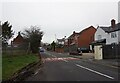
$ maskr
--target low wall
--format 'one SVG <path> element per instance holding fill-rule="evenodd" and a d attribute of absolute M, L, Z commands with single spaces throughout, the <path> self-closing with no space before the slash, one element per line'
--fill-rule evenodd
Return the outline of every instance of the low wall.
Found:
<path fill-rule="evenodd" d="M 57 48 L 56 47 L 55 52 L 62 53 L 64 52 L 64 48 Z"/>

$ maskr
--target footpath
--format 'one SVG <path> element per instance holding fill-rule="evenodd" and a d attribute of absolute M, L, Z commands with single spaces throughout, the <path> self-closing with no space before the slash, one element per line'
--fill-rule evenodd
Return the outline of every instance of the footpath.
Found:
<path fill-rule="evenodd" d="M 94 59 L 94 54 L 92 53 L 84 53 L 81 55 L 68 55 L 75 58 L 79 58 L 83 60 L 84 61 L 93 63 L 97 64 L 111 67 L 120 69 L 120 59 L 108 59 L 98 60 Z"/>

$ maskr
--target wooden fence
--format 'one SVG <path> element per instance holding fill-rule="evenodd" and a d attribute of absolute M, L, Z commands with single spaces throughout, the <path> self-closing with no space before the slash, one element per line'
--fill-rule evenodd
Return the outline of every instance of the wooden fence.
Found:
<path fill-rule="evenodd" d="M 120 44 L 116 45 L 104 45 L 103 48 L 103 59 L 118 59 L 119 58 L 120 60 Z"/>
<path fill-rule="evenodd" d="M 28 48 L 24 46 L 20 47 L 3 47 L 2 50 L 2 54 L 5 55 L 22 55 L 27 54 L 27 50 Z"/>

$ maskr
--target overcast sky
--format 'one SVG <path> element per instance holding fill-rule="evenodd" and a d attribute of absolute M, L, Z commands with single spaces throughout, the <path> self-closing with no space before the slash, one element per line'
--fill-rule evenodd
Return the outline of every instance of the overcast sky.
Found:
<path fill-rule="evenodd" d="M 74 31 L 79 32 L 84 29 L 92 25 L 93 26 L 96 28 L 98 25 L 101 26 L 110 26 L 110 23 L 111 19 L 115 19 L 117 23 L 118 19 L 118 0 L 110 0 L 106 1 L 102 0 L 93 0 L 88 2 L 87 0 L 83 1 L 73 0 L 50 0 L 41 0 L 37 1 L 33 0 L 27 1 L 12 0 L 8 2 L 8 0 L 6 0 L 1 2 L 0 4 L 0 8 L 2 4 L 2 12 L 1 10 L 2 16 L 2 22 L 4 22 L 8 20 L 12 25 L 13 26 L 12 29 L 16 32 L 14 37 L 16 37 L 18 31 L 22 31 L 26 28 L 24 27 L 29 27 L 32 25 L 37 25 L 41 27 L 41 29 L 44 33 L 44 35 L 42 41 L 45 42 L 51 43 L 54 39 L 55 41 L 55 35 L 56 33 L 56 38 L 62 38 L 65 36 L 70 36 L 73 32 Z"/>

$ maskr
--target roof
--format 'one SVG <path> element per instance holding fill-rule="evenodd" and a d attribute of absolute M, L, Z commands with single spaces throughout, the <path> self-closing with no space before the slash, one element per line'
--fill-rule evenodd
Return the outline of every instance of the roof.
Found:
<path fill-rule="evenodd" d="M 89 27 L 84 29 L 78 33 L 74 32 L 74 34 L 70 35 L 68 38 L 74 37 L 75 35 L 79 36 L 81 34 L 85 31 L 91 28 L 95 29 L 95 30 L 97 29 L 92 26 Z"/>
<path fill-rule="evenodd" d="M 100 39 L 102 40 L 97 40 L 91 43 L 91 45 L 98 45 L 105 44 L 106 43 L 106 39 Z"/>
<path fill-rule="evenodd" d="M 75 36 L 75 35 L 79 35 L 79 33 L 76 33 L 75 31 L 75 33 L 69 36 L 68 39 Z"/>
<path fill-rule="evenodd" d="M 64 38 L 60 39 L 57 39 L 58 42 L 63 42 L 64 40 Z"/>
<path fill-rule="evenodd" d="M 26 40 L 21 36 L 20 32 L 19 32 L 17 37 L 13 39 L 14 44 L 15 43 L 18 42 L 24 42 Z"/>
<path fill-rule="evenodd" d="M 85 31 L 91 28 L 95 29 L 95 30 L 97 29 L 92 26 L 89 27 L 85 29 L 78 33 L 81 34 Z"/>
<path fill-rule="evenodd" d="M 106 32 L 108 33 L 120 30 L 120 23 L 119 23 L 115 25 L 115 28 L 110 27 L 112 26 L 106 27 L 99 27 L 101 28 Z"/>

